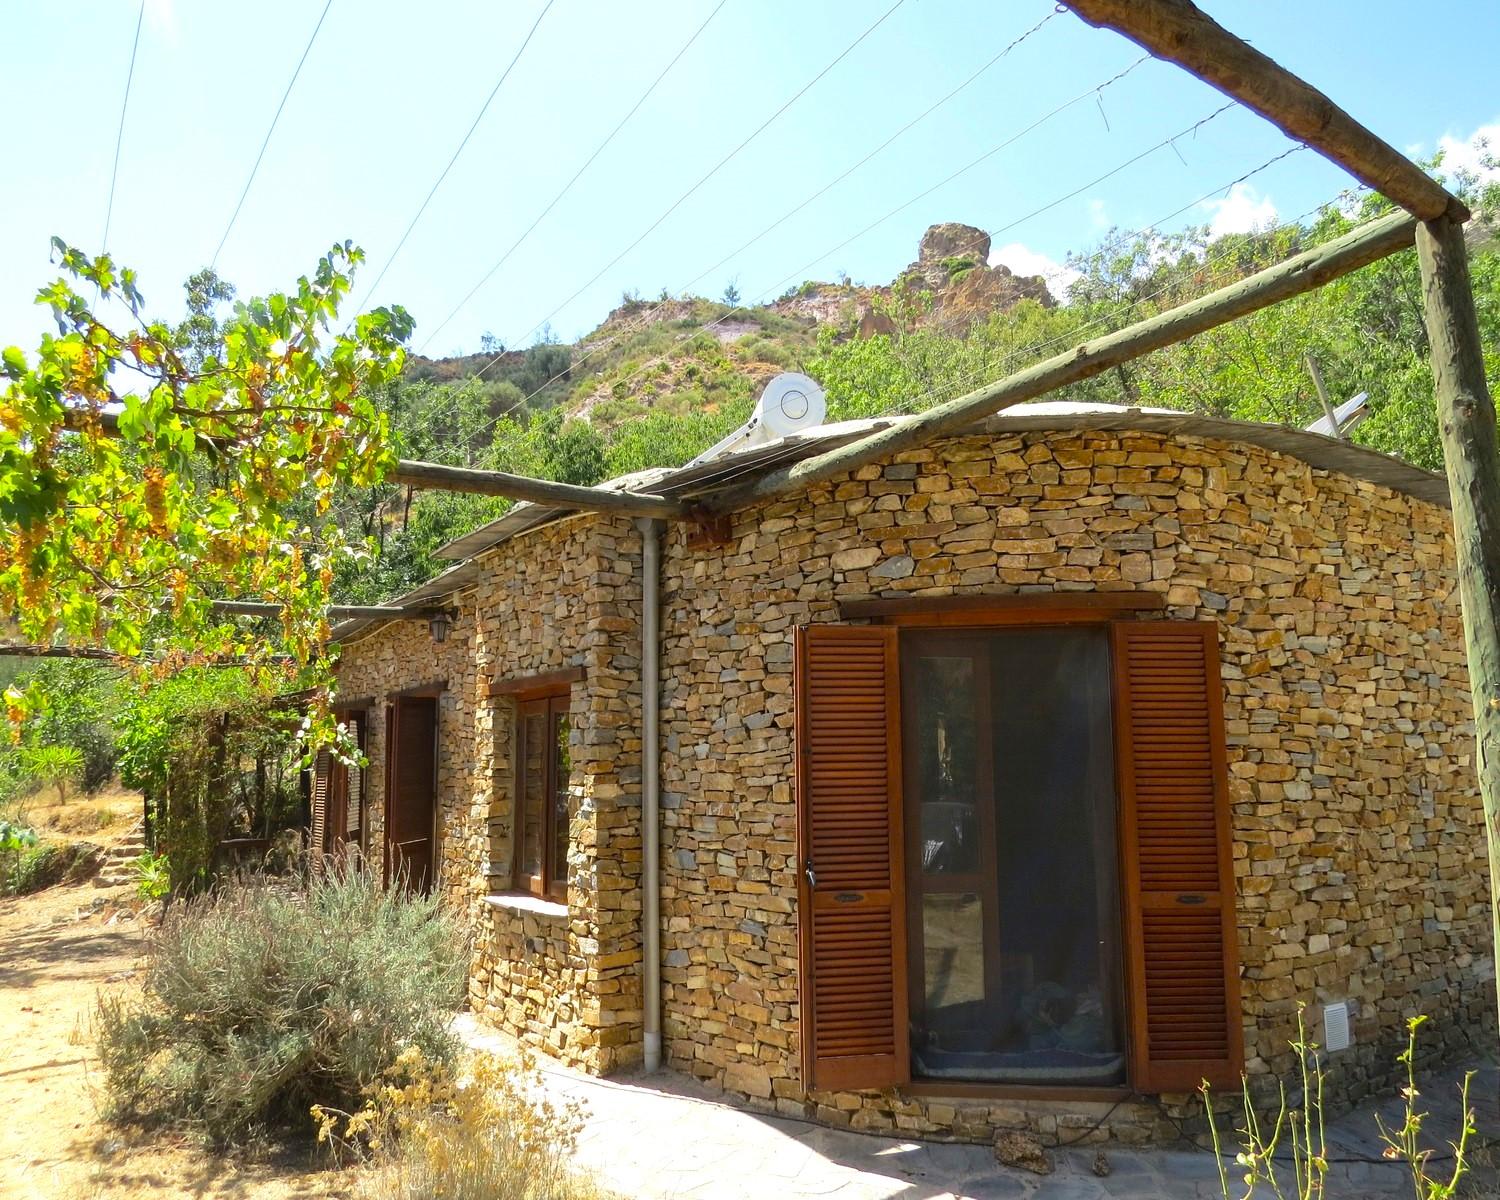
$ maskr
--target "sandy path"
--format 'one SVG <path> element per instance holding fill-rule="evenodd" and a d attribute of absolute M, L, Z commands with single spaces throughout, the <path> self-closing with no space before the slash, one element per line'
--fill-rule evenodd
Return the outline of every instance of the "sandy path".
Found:
<path fill-rule="evenodd" d="M 101 889 L 85 884 L 52 888 L 29 897 L 0 898 L 0 1197 L 17 1200 L 108 1197 L 132 1199 L 143 1196 L 230 1197 L 257 1200 L 349 1196 L 353 1190 L 351 1176 L 287 1162 L 246 1162 L 210 1156 L 185 1143 L 120 1133 L 99 1121 L 93 1092 L 98 1071 L 87 1036 L 87 1024 L 99 985 L 125 987 L 142 950 L 141 921 L 117 916 L 114 907 L 78 918 L 99 897 L 128 902 L 129 888 Z"/>

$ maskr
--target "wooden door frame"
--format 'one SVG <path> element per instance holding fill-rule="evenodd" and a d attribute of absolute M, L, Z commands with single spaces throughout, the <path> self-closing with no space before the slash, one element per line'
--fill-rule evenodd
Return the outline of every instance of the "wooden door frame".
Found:
<path fill-rule="evenodd" d="M 1115 955 L 1120 975 L 1126 1077 L 1124 1083 L 1099 1085 L 1013 1084 L 914 1078 L 903 1090 L 926 1095 L 1107 1101 L 1135 1093 L 1137 986 L 1133 968 L 1125 855 L 1125 812 L 1117 720 L 1119 670 L 1112 627 L 1140 623 L 1138 615 L 1159 610 L 1157 599 L 1117 601 L 1116 597 L 1135 597 L 1135 593 L 1110 594 L 1100 603 L 1088 606 L 1073 605 L 1074 594 L 1063 594 L 1050 605 L 1046 594 L 1011 597 L 954 597 L 949 604 L 929 607 L 903 599 L 878 612 L 870 601 L 872 623 L 898 628 L 897 677 L 902 696 L 901 753 L 903 764 L 903 789 L 908 782 L 906 762 L 906 685 L 903 649 L 906 634 L 930 631 L 956 635 L 989 633 L 1000 629 L 1087 626 L 1103 627 L 1109 635 L 1109 682 L 1114 767 L 1115 833 L 1117 876 L 1114 896 L 1120 944 Z M 912 898 L 917 890 L 906 880 L 908 944 L 922 945 L 919 922 L 913 938 Z M 908 961 L 909 991 L 914 992 L 917 981 Z M 909 994 L 910 1012 L 916 1012 L 917 996 Z M 1040 604 L 1010 603 L 1011 599 L 1045 601 Z M 903 836 L 908 843 L 907 872 L 911 870 L 909 834 Z M 1222 728 L 1222 694 L 1218 719 Z"/>

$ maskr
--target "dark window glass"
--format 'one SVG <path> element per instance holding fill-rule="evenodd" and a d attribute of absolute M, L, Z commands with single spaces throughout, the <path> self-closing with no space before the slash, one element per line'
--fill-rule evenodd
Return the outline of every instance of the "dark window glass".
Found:
<path fill-rule="evenodd" d="M 909 633 L 902 643 L 913 1072 L 919 1076 L 1018 1083 L 1113 1084 L 1125 1079 L 1116 853 L 1110 658 L 1107 634 L 1098 628 L 1028 629 Z"/>

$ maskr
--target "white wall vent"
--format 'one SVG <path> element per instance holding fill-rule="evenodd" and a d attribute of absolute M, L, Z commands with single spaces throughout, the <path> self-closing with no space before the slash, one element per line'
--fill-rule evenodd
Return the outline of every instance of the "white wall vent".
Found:
<path fill-rule="evenodd" d="M 1349 1007 L 1347 1002 L 1337 1002 L 1323 1006 L 1324 1048 L 1330 1054 L 1348 1049 L 1351 1043 L 1351 1036 L 1349 1016 Z"/>

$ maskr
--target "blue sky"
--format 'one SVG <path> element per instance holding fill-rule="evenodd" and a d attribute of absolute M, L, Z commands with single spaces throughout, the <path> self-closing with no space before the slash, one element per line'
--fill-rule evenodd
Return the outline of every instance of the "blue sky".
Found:
<path fill-rule="evenodd" d="M 566 341 L 596 325 L 626 290 L 675 292 L 854 163 L 1053 10 L 1048 0 L 908 0 L 603 277 L 568 304 L 566 300 L 895 2 L 891 0 L 728 0 L 640 111 L 482 291 L 426 347 L 431 354 L 474 350 L 485 331 L 518 346 L 545 320 Z M 833 255 L 825 253 L 876 219 L 1140 57 L 1134 45 L 1062 12 L 924 121 L 754 247 L 692 286 L 713 296 L 733 277 L 746 301 L 774 294 L 804 276 L 885 282 L 914 257 L 922 229 L 944 219 L 997 229 L 1078 188 L 1225 103 L 1217 93 L 1164 63 L 1146 62 L 1094 99 L 1078 103 Z M 334 0 L 218 266 L 247 295 L 289 285 L 333 241 L 352 238 L 370 254 L 356 297 L 363 296 L 545 2 L 401 4 L 390 0 Z M 718 0 L 556 0 L 373 299 L 405 304 L 418 321 L 418 347 L 551 199 L 711 11 Z M 197 0 L 148 0 L 123 140 L 109 250 L 139 271 L 151 309 L 169 317 L 180 312 L 181 280 L 211 259 L 287 81 L 322 10 L 322 0 L 266 0 L 247 6 Z M 48 238 L 55 233 L 92 251 L 100 245 L 137 0 L 86 0 L 70 5 L 10 2 L 0 12 L 0 111 L 6 112 L 7 151 L 0 193 L 0 343 L 32 345 L 48 321 L 31 297 L 49 277 Z M 1404 150 L 1425 150 L 1500 122 L 1492 49 L 1500 43 L 1500 4 L 1459 0 L 1440 22 L 1416 21 L 1402 0 L 1265 0 L 1239 5 L 1216 0 L 1207 9 Z M 1289 144 L 1255 116 L 1238 109 L 996 238 L 1011 263 L 1035 268 L 1098 240 L 1107 226 L 1143 227 L 1259 165 Z M 1270 166 L 1230 196 L 1174 218 L 1232 226 L 1276 214 L 1295 217 L 1339 192 L 1348 178 L 1309 151 Z"/>

